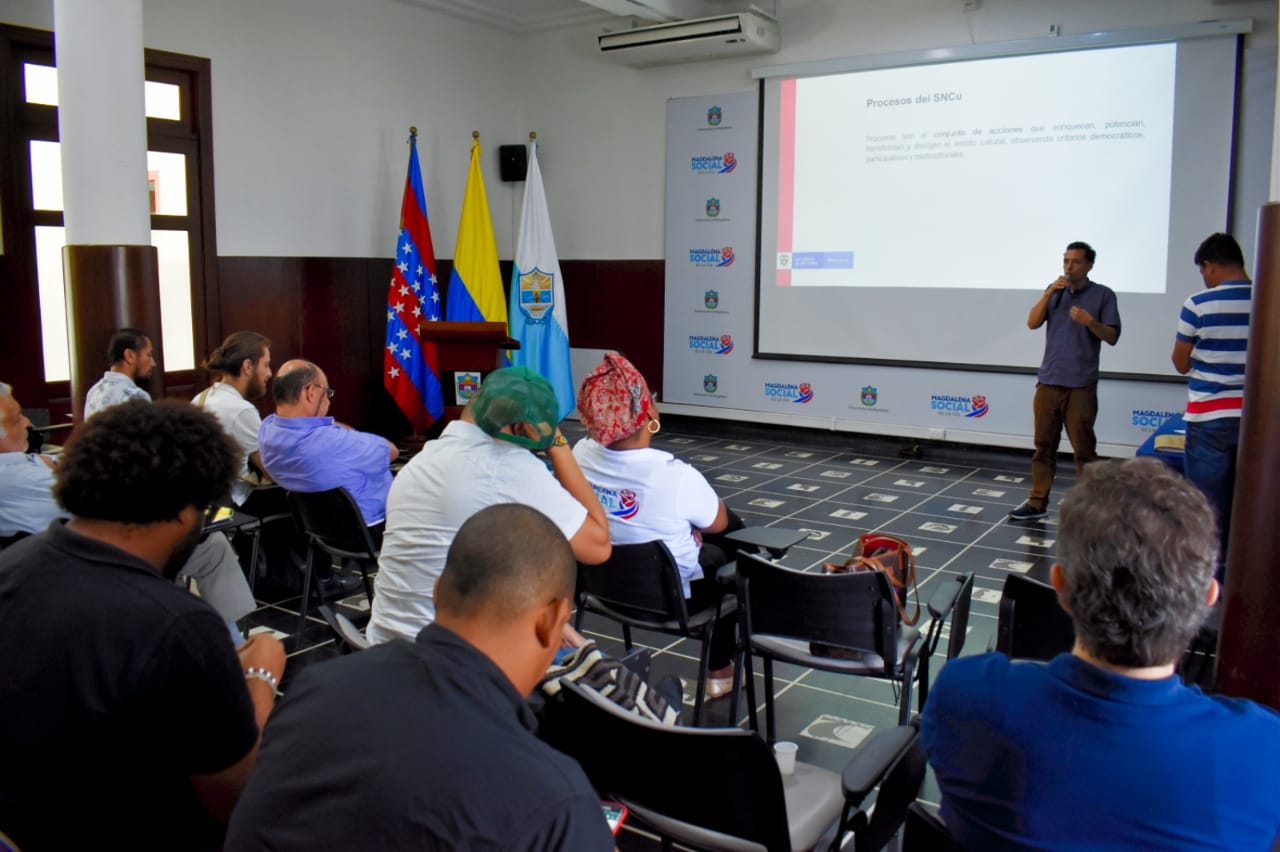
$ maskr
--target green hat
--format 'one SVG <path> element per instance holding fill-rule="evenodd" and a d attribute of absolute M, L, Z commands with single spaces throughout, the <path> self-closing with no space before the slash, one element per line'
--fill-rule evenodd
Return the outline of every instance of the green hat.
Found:
<path fill-rule="evenodd" d="M 552 386 L 540 375 L 527 367 L 508 367 L 493 371 L 484 380 L 479 390 L 470 402 L 470 411 L 475 422 L 487 435 L 532 449 L 546 449 L 554 442 L 559 416 L 559 404 Z M 515 435 L 501 432 L 502 428 L 514 423 L 528 423 L 539 432 L 540 440 L 534 440 L 522 435 Z"/>

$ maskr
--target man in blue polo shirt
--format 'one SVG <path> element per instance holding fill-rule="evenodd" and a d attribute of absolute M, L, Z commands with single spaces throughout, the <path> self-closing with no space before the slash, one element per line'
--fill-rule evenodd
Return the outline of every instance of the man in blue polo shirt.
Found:
<path fill-rule="evenodd" d="M 1251 311 L 1251 282 L 1245 269 L 1243 254 L 1236 240 L 1226 233 L 1216 233 L 1203 240 L 1193 257 L 1207 289 L 1189 296 L 1180 311 L 1172 359 L 1177 371 L 1188 376 L 1188 403 L 1186 409 L 1185 474 L 1206 495 L 1217 514 L 1221 538 L 1218 574 L 1220 580 L 1230 522 Z"/>
<path fill-rule="evenodd" d="M 1021 521 L 1045 517 L 1056 468 L 1056 459 L 1062 431 L 1065 425 L 1079 474 L 1084 465 L 1096 458 L 1096 440 L 1093 428 L 1097 412 L 1097 390 L 1101 342 L 1115 345 L 1122 329 L 1115 294 L 1110 289 L 1087 278 L 1096 258 L 1096 251 L 1086 243 L 1077 241 L 1067 245 L 1063 258 L 1063 274 L 1050 284 L 1028 314 L 1027 326 L 1033 330 L 1047 324 L 1044 356 L 1039 371 L 1033 406 L 1035 451 L 1032 462 L 1032 487 L 1027 501 L 1009 513 L 1009 519 Z"/>
<path fill-rule="evenodd" d="M 367 525 L 374 526 L 385 520 L 387 494 L 393 481 L 389 464 L 398 457 L 398 449 L 385 438 L 351 429 L 327 415 L 334 392 L 322 370 L 312 362 L 298 359 L 286 362 L 277 372 L 273 384 L 276 413 L 263 421 L 258 434 L 259 450 L 264 467 L 273 480 L 288 490 L 307 493 L 344 487 L 356 501 Z"/>

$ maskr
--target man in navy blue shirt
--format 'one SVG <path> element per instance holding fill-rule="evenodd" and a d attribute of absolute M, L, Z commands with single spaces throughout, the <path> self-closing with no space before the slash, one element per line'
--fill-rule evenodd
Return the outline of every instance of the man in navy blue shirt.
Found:
<path fill-rule="evenodd" d="M 1115 345 L 1122 329 L 1115 295 L 1110 289 L 1088 278 L 1097 254 L 1086 242 L 1071 242 L 1063 255 L 1063 274 L 1050 284 L 1030 311 L 1027 324 L 1032 331 L 1047 324 L 1044 356 L 1039 371 L 1033 407 L 1035 452 L 1032 463 L 1032 487 L 1027 501 L 1009 513 L 1010 519 L 1020 521 L 1041 518 L 1047 515 L 1048 500 L 1056 469 L 1056 457 L 1064 425 L 1071 443 L 1079 476 L 1084 465 L 1096 458 L 1096 440 L 1093 428 L 1097 412 L 1097 390 L 1101 342 Z"/>
<path fill-rule="evenodd" d="M 1011 661 L 999 653 L 957 658 L 944 666 L 929 694 L 921 725 L 922 740 L 942 794 L 942 816 L 952 836 L 966 849 L 1109 850 L 1269 850 L 1280 835 L 1280 714 L 1249 701 L 1208 695 L 1181 682 L 1174 667 L 1219 594 L 1214 576 L 1217 542 L 1212 508 L 1194 486 L 1153 458 L 1092 464 L 1061 504 L 1059 562 L 1050 569 L 1052 582 L 1075 627 L 1075 648 L 1049 662 Z"/>

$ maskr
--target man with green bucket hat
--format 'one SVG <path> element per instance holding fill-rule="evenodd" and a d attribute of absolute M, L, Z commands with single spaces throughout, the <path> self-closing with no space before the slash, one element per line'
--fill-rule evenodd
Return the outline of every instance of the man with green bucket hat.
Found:
<path fill-rule="evenodd" d="M 422 627 L 434 620 L 433 588 L 444 566 L 447 551 L 459 527 L 481 508 L 500 503 L 522 503 L 540 511 L 554 522 L 568 539 L 577 561 L 595 565 L 607 560 L 611 552 L 606 512 L 584 477 L 557 425 L 559 406 L 552 386 L 536 372 L 523 367 L 508 367 L 491 372 L 461 414 L 399 472 L 388 494 L 385 532 L 367 637 L 377 644 L 397 637 L 413 640 Z"/>

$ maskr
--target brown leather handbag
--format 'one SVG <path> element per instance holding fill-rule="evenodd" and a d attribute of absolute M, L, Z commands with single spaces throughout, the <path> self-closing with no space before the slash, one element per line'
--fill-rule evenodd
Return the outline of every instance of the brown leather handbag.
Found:
<path fill-rule="evenodd" d="M 872 532 L 860 536 L 854 547 L 851 557 L 841 564 L 823 563 L 823 573 L 845 573 L 861 571 L 880 571 L 885 574 L 894 590 L 894 600 L 902 623 L 911 626 L 919 621 L 920 609 L 915 560 L 910 546 L 905 540 L 881 532 Z M 907 602 L 913 595 L 915 599 L 912 614 L 907 615 Z"/>

